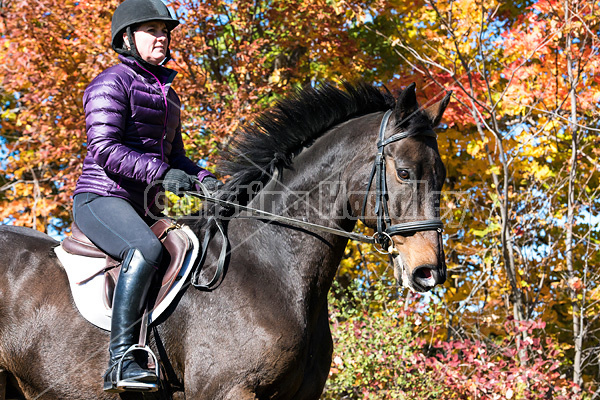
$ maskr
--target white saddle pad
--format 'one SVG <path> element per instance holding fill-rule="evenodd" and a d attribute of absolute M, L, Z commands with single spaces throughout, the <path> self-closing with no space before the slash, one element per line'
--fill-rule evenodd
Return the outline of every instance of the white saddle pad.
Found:
<path fill-rule="evenodd" d="M 82 284 L 78 284 L 102 269 L 106 262 L 104 258 L 94 258 L 67 253 L 61 245 L 53 249 L 67 273 L 70 287 L 77 307 L 82 316 L 93 324 L 105 330 L 110 331 L 111 321 L 111 310 L 107 308 L 103 301 L 104 291 L 104 274 L 99 274 Z M 162 302 L 149 313 L 149 323 L 157 319 L 161 314 L 167 308 L 183 287 L 198 255 L 200 245 L 198 239 L 188 226 L 183 226 L 182 230 L 190 238 L 192 245 L 186 256 L 182 267 L 178 274 L 177 281 L 171 288 Z"/>

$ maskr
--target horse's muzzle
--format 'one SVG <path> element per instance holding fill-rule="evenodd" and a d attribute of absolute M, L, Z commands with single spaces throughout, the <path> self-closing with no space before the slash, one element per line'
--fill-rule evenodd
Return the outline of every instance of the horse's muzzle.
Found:
<path fill-rule="evenodd" d="M 425 292 L 433 289 L 436 285 L 445 283 L 446 275 L 445 266 L 427 265 L 423 265 L 414 269 L 411 278 L 413 288 L 419 292 Z"/>

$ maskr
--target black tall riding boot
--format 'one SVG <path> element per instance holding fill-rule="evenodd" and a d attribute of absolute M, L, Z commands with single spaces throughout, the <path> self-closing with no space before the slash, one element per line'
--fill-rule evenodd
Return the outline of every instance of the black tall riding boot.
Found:
<path fill-rule="evenodd" d="M 127 390 L 149 391 L 157 389 L 158 378 L 155 372 L 142 367 L 136 360 L 134 352 L 125 353 L 138 342 L 141 319 L 146 303 L 148 292 L 158 267 L 146 261 L 139 250 L 131 249 L 123 261 L 113 300 L 111 328 L 111 336 L 109 348 L 110 355 L 108 368 L 104 376 L 104 390 L 108 392 L 121 392 Z M 119 363 L 121 366 L 119 374 Z"/>

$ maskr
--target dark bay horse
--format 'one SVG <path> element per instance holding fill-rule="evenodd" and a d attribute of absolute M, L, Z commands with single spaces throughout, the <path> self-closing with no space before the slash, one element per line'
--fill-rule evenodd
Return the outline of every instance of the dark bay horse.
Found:
<path fill-rule="evenodd" d="M 439 193 L 446 175 L 432 130 L 439 123 L 450 96 L 424 110 L 418 107 L 413 84 L 401 92 L 397 100 L 386 91 L 362 84 L 306 89 L 283 101 L 237 135 L 223 168 L 232 177 L 225 186 L 223 197 L 274 213 L 350 232 L 359 217 L 370 227 L 378 226 L 377 210 L 384 206 L 389 215 L 388 225 L 439 219 Z M 331 363 L 332 341 L 328 320 L 327 296 L 348 239 L 334 234 L 257 219 L 233 218 L 226 224 L 230 250 L 225 276 L 213 291 L 201 291 L 189 286 L 170 316 L 158 324 L 150 344 L 156 352 L 158 342 L 167 353 L 173 372 L 183 384 L 183 392 L 174 393 L 174 398 L 246 400 L 258 399 L 317 400 L 322 393 Z M 51 249 L 59 244 L 44 234 L 27 228 L 3 227 L 0 231 L 0 369 L 8 370 L 10 387 L 26 399 L 115 399 L 118 395 L 102 392 L 101 377 L 107 362 L 109 334 L 89 324 L 76 310 L 65 273 Z M 413 290 L 425 291 L 444 281 L 446 273 L 440 233 L 430 230 L 390 235 L 397 253 L 393 258 L 396 277 Z M 387 193 L 383 204 L 376 199 L 380 185 L 372 182 L 372 168 L 377 151 L 378 136 L 385 110 L 392 109 L 388 124 L 381 129 L 384 139 L 400 133 L 403 138 L 381 147 Z M 220 249 L 219 238 L 212 243 L 200 277 L 211 279 Z M 188 217 L 184 221 L 202 237 L 206 219 Z M 122 398 L 142 398 L 142 394 L 121 394 Z"/>

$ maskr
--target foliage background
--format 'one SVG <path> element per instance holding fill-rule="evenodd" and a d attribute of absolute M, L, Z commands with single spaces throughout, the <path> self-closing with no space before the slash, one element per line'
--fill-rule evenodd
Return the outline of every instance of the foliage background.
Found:
<path fill-rule="evenodd" d="M 427 296 L 408 294 L 391 281 L 386 262 L 367 246 L 350 242 L 331 298 L 333 328 L 337 346 L 324 399 L 419 398 L 493 399 L 530 398 L 595 398 L 600 396 L 599 246 L 598 189 L 600 71 L 599 43 L 600 5 L 593 1 L 518 0 L 510 3 L 490 0 L 417 1 L 373 0 L 183 0 L 169 3 L 183 24 L 173 34 L 171 67 L 180 71 L 175 86 L 183 101 L 183 123 L 188 154 L 212 169 L 219 151 L 227 145 L 234 131 L 295 87 L 319 82 L 363 79 L 396 90 L 416 81 L 422 105 L 440 98 L 446 90 L 453 90 L 453 99 L 440 129 L 439 144 L 448 173 L 442 205 L 450 280 Z M 85 151 L 85 135 L 81 101 L 83 90 L 93 77 L 117 60 L 109 45 L 110 18 L 118 0 L 8 0 L 0 3 L 0 97 L 1 101 L 0 162 L 0 213 L 3 223 L 23 225 L 54 234 L 68 232 L 72 193 Z"/>

